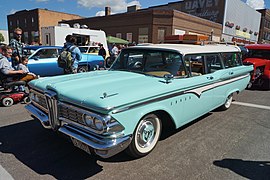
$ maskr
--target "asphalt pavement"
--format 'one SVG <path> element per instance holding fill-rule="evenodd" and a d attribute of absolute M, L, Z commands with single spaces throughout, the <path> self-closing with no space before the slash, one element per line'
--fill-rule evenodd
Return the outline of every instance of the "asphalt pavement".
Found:
<path fill-rule="evenodd" d="M 227 180 L 242 179 L 265 180 L 270 180 L 270 91 L 256 90 L 247 90 L 234 97 L 234 101 L 230 109 L 226 111 L 214 111 L 209 113 L 189 124 L 176 130 L 163 135 L 157 146 L 148 156 L 138 159 L 132 159 L 123 152 L 109 159 L 102 159 L 94 156 L 90 156 L 83 151 L 74 147 L 67 139 L 60 134 L 43 128 L 40 123 L 32 119 L 24 108 L 24 104 L 17 104 L 10 107 L 0 107 L 0 180 L 13 179 L 119 179 L 180 179 Z"/>

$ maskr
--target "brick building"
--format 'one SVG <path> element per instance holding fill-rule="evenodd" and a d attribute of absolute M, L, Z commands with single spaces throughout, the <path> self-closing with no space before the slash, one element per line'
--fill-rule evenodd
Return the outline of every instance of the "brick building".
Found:
<path fill-rule="evenodd" d="M 83 17 L 77 15 L 64 13 L 60 12 L 52 11 L 45 9 L 41 9 L 37 8 L 39 9 L 17 11 L 16 13 L 7 16 L 8 28 L 9 35 L 10 39 L 13 38 L 13 33 L 14 29 L 18 27 L 22 29 L 23 30 L 23 34 L 22 41 L 25 43 L 30 44 L 33 42 L 37 42 L 35 43 L 41 42 L 41 27 L 45 27 L 50 26 L 57 25 L 59 21 L 65 20 L 78 19 Z"/>
<path fill-rule="evenodd" d="M 110 15 L 110 11 L 106 7 L 106 15 L 101 17 L 93 17 L 82 19 L 73 20 L 65 21 L 61 21 L 61 23 L 66 23 L 72 26 L 76 23 L 88 25 L 89 28 L 98 29 L 105 31 L 107 35 L 115 36 L 120 38 L 128 40 L 129 42 L 144 43 L 148 42 L 153 43 L 159 43 L 164 41 L 164 37 L 171 35 L 188 33 L 193 34 L 201 34 L 209 36 L 214 32 L 213 36 L 218 42 L 221 35 L 222 25 L 217 23 L 184 13 L 176 10 L 170 9 L 139 9 L 133 6 L 132 7 L 128 7 L 128 11 L 125 13 Z"/>
<path fill-rule="evenodd" d="M 93 17 L 82 19 L 66 21 L 62 21 L 63 23 L 67 23 L 71 26 L 76 23 L 85 24 L 91 28 L 104 30 L 107 34 L 125 39 L 131 41 L 140 42 L 148 42 L 157 43 L 162 42 L 165 36 L 176 35 L 181 35 L 185 33 L 208 35 L 212 40 L 216 41 L 246 43 L 254 43 L 258 41 L 258 36 L 261 14 L 240 0 L 209 0 L 205 1 L 197 0 L 182 0 L 158 6 L 155 6 L 144 9 L 139 9 L 135 6 L 129 7 L 126 13 L 110 15 L 110 10 L 107 9 L 104 17 Z M 248 22 L 247 19 L 251 19 Z"/>
<path fill-rule="evenodd" d="M 261 20 L 261 24 L 259 34 L 259 42 L 262 43 L 270 43 L 270 10 L 268 9 L 261 9 L 263 10 L 258 10 L 261 14 L 262 15 Z"/>

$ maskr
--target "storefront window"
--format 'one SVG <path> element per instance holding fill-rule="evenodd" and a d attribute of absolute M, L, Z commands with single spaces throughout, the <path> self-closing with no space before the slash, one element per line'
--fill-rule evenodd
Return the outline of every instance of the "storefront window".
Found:
<path fill-rule="evenodd" d="M 121 39 L 122 38 L 122 34 L 120 33 L 116 33 L 116 37 Z"/>
<path fill-rule="evenodd" d="M 139 28 L 139 32 L 138 43 L 148 43 L 148 28 Z"/>
<path fill-rule="evenodd" d="M 165 34 L 165 29 L 163 28 L 159 29 L 158 30 L 158 40 L 159 44 L 160 42 L 164 42 Z"/>

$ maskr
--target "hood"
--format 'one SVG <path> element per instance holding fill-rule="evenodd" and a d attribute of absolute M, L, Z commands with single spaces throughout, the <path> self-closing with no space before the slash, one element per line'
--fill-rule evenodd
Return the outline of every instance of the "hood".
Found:
<path fill-rule="evenodd" d="M 145 100 L 164 94 L 169 88 L 171 92 L 173 89 L 177 89 L 177 86 L 173 87 L 173 83 L 164 84 L 164 79 L 135 73 L 120 71 L 105 71 L 97 71 L 85 73 L 81 73 L 70 75 L 66 75 L 51 77 L 35 80 L 30 82 L 30 86 L 34 86 L 38 89 L 43 90 L 48 89 L 57 92 L 59 100 L 70 103 L 79 105 L 80 106 L 97 111 L 102 111 L 99 109 L 110 109 L 114 107 L 120 107 Z"/>
<path fill-rule="evenodd" d="M 250 63 L 255 65 L 256 66 L 261 66 L 266 65 L 266 64 L 269 60 L 268 59 L 260 58 L 247 58 L 242 62 L 245 63 Z"/>

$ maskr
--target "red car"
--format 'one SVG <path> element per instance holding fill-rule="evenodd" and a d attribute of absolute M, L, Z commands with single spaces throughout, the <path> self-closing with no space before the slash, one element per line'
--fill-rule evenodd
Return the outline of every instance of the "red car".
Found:
<path fill-rule="evenodd" d="M 254 70 L 252 73 L 251 80 L 248 86 L 248 88 L 250 88 L 254 85 L 257 85 L 261 87 L 265 87 L 269 88 L 270 83 L 270 44 L 255 44 L 251 45 L 247 45 L 244 47 L 248 49 L 248 52 L 243 62 L 245 64 L 253 64 L 254 68 Z"/>

